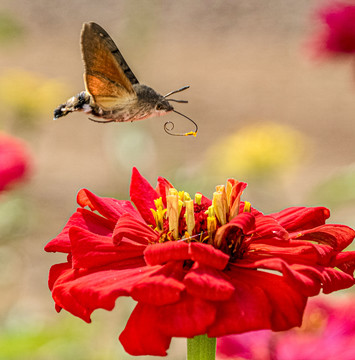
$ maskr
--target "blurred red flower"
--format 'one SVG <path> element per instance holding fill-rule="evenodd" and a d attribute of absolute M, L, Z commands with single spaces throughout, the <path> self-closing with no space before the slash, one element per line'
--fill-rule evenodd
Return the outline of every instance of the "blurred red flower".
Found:
<path fill-rule="evenodd" d="M 31 162 L 30 155 L 24 142 L 21 140 L 12 136 L 0 132 L 0 191 L 7 189 L 13 185 L 16 182 L 24 178 L 28 174 Z"/>
<path fill-rule="evenodd" d="M 318 14 L 320 19 L 323 24 L 323 29 L 315 38 L 315 45 L 317 52 L 321 55 L 343 55 L 355 53 L 355 4 L 337 2 L 321 9 Z"/>
<path fill-rule="evenodd" d="M 349 296 L 344 298 L 333 298 L 332 300 L 323 298 L 310 300 L 306 308 L 303 324 L 300 329 L 293 329 L 286 332 L 274 333 L 269 330 L 254 331 L 238 335 L 232 335 L 220 338 L 217 342 L 217 359 L 234 359 L 259 360 L 269 359 L 280 360 L 307 360 L 311 359 L 328 360 L 338 359 L 347 360 L 351 360 L 355 359 L 355 319 L 354 296 Z"/>
<path fill-rule="evenodd" d="M 45 251 L 68 253 L 67 262 L 51 266 L 49 277 L 49 286 L 58 311 L 63 308 L 88 322 L 93 311 L 98 308 L 112 310 L 118 296 L 130 296 L 138 302 L 119 338 L 125 349 L 131 355 L 165 355 L 172 337 L 192 337 L 202 334 L 214 337 L 260 329 L 280 331 L 301 325 L 307 298 L 318 294 L 322 288 L 325 294 L 352 286 L 354 282 L 355 252 L 342 252 L 353 240 L 355 233 L 350 227 L 325 223 L 330 211 L 323 207 L 293 207 L 267 216 L 252 208 L 248 202 L 240 202 L 240 197 L 247 184 L 229 179 L 226 186 L 217 186 L 212 201 L 198 193 L 193 201 L 186 192 L 177 192 L 166 179 L 160 177 L 155 190 L 134 167 L 130 190 L 131 202 L 99 197 L 84 189 L 79 191 L 77 201 L 80 206 L 71 217 L 61 233 L 46 245 Z"/>

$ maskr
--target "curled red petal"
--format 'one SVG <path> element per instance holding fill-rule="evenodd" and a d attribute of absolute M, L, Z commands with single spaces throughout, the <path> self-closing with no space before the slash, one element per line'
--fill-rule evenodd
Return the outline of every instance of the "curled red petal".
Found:
<path fill-rule="evenodd" d="M 187 243 L 179 241 L 181 242 L 168 242 L 160 244 L 151 245 L 147 247 L 144 253 L 144 257 L 147 264 L 152 265 L 163 264 L 169 261 L 179 261 L 189 259 L 189 246 Z"/>
<path fill-rule="evenodd" d="M 140 221 L 130 214 L 128 212 L 127 214 L 123 214 L 117 222 L 113 234 L 113 244 L 119 244 L 123 238 L 127 238 L 132 240 L 138 243 L 146 245 L 150 243 L 156 243 L 159 239 L 159 234 L 146 224 L 142 221 Z"/>
<path fill-rule="evenodd" d="M 331 224 L 326 224 L 307 230 L 305 230 L 291 234 L 290 237 L 294 239 L 298 239 L 305 240 L 314 241 L 328 245 L 330 245 L 333 249 L 337 251 L 341 251 L 347 247 L 353 240 L 355 236 L 355 231 L 351 228 L 347 226 L 343 225 Z"/>
<path fill-rule="evenodd" d="M 349 252 L 345 252 L 339 253 L 337 254 L 334 260 L 333 266 L 337 267 L 348 274 L 353 276 L 355 269 L 355 251 L 347 251 Z"/>
<path fill-rule="evenodd" d="M 166 197 L 167 194 L 170 188 L 173 188 L 173 185 L 166 179 L 162 177 L 158 177 L 156 191 L 162 198 L 163 203 L 165 207 L 167 206 Z"/>
<path fill-rule="evenodd" d="M 148 275 L 140 280 L 133 288 L 131 292 L 132 298 L 137 301 L 153 305 L 163 305 L 176 302 L 180 299 L 181 293 L 185 288 L 185 285 L 181 281 L 184 275 L 182 262 L 171 262 L 164 265 L 154 273 Z"/>
<path fill-rule="evenodd" d="M 301 324 L 307 297 L 300 293 L 290 285 L 287 282 L 283 277 L 273 274 L 254 270 L 242 269 L 232 267 L 228 274 L 236 290 L 230 300 L 223 302 L 222 306 L 217 307 L 216 321 L 210 328 L 208 332 L 209 336 L 216 337 L 228 334 L 240 333 L 252 330 L 267 329 L 271 329 L 275 331 L 282 331 Z"/>
<path fill-rule="evenodd" d="M 323 207 L 291 207 L 281 211 L 277 213 L 268 214 L 277 220 L 288 232 L 298 231 L 316 227 L 324 224 L 326 219 L 330 217 L 330 212 L 327 208 Z"/>
<path fill-rule="evenodd" d="M 227 265 L 229 260 L 229 256 L 221 251 L 215 248 L 211 245 L 195 242 L 197 243 L 189 243 L 189 257 L 191 260 L 199 262 L 201 264 L 205 264 L 212 268 L 223 270 Z"/>
<path fill-rule="evenodd" d="M 243 192 L 247 186 L 247 183 L 237 181 L 234 179 L 228 179 L 227 181 L 231 183 L 232 184 L 232 188 L 231 190 L 229 204 L 230 202 L 230 213 L 232 214 L 236 214 L 240 207 L 240 198 Z"/>
<path fill-rule="evenodd" d="M 260 260 L 263 258 L 277 257 L 291 263 L 303 263 L 325 265 L 329 265 L 331 260 L 334 255 L 334 251 L 333 248 L 327 245 L 319 245 L 302 241 L 291 241 L 285 246 L 276 246 L 268 244 L 258 243 L 250 243 L 248 252 L 244 254 L 244 259 L 253 260 Z"/>
<path fill-rule="evenodd" d="M 167 354 L 166 350 L 169 348 L 172 337 L 163 333 L 163 332 L 158 329 L 158 324 L 157 320 L 160 307 L 150 305 L 142 303 L 138 303 L 132 313 L 123 332 L 120 334 L 119 339 L 125 350 L 129 354 L 135 356 L 145 355 L 160 356 L 166 356 Z"/>
<path fill-rule="evenodd" d="M 63 263 L 61 264 L 57 264 L 52 266 L 50 270 L 49 279 L 49 286 L 52 292 L 52 297 L 56 305 L 56 310 L 59 311 L 63 308 L 78 317 L 89 323 L 91 322 L 90 315 L 93 309 L 89 309 L 81 304 L 80 302 L 72 298 L 69 292 L 69 288 L 65 285 L 76 279 L 77 274 L 76 270 L 72 269 L 71 264 L 67 263 Z"/>
<path fill-rule="evenodd" d="M 257 242 L 266 243 L 270 242 L 276 244 L 282 242 L 288 243 L 289 235 L 287 231 L 279 224 L 277 220 L 270 216 L 260 215 L 255 217 L 255 229 L 253 232 L 252 238 L 250 239 L 253 243 Z"/>
<path fill-rule="evenodd" d="M 209 326 L 215 321 L 216 311 L 216 306 L 213 302 L 206 301 L 200 298 L 191 296 L 185 292 L 181 295 L 181 300 L 177 303 L 161 306 L 159 311 L 157 320 L 158 322 L 158 327 L 162 333 L 176 337 L 192 337 L 206 333 Z"/>
<path fill-rule="evenodd" d="M 45 251 L 50 252 L 60 252 L 69 253 L 71 250 L 71 245 L 69 237 L 69 229 L 73 226 L 77 226 L 90 231 L 99 235 L 107 236 L 112 234 L 115 224 L 115 223 L 91 211 L 82 208 L 78 208 L 76 212 L 70 217 L 67 223 L 59 235 L 50 241 L 45 247 Z"/>
<path fill-rule="evenodd" d="M 240 214 L 235 217 L 228 223 L 220 227 L 217 231 L 215 235 L 215 244 L 222 248 L 226 246 L 226 239 L 229 235 L 234 234 L 240 233 L 242 234 L 246 234 L 252 231 L 255 227 L 255 216 L 250 213 L 246 212 Z"/>
<path fill-rule="evenodd" d="M 52 294 L 53 298 L 58 305 L 76 316 L 81 317 L 85 322 L 90 322 L 90 315 L 96 309 L 100 308 L 111 311 L 114 308 L 116 300 L 119 296 L 129 296 L 134 285 L 142 279 L 147 273 L 156 271 L 157 267 L 148 267 L 142 262 L 140 267 L 131 268 L 132 259 L 128 259 L 119 264 L 111 265 L 94 269 L 71 269 L 67 276 L 63 276 L 54 283 Z"/>
<path fill-rule="evenodd" d="M 224 277 L 222 272 L 216 269 L 209 267 L 205 265 L 200 264 L 193 267 L 184 278 L 184 284 L 186 285 L 186 289 L 188 293 L 196 297 L 199 297 L 203 299 L 214 301 L 221 301 L 228 300 L 232 295 L 235 289 L 233 285 Z"/>
<path fill-rule="evenodd" d="M 151 209 L 156 209 L 154 201 L 155 199 L 160 198 L 158 194 L 145 178 L 140 174 L 138 170 L 134 167 L 132 171 L 132 175 L 130 189 L 130 197 L 132 201 L 143 218 L 146 223 L 155 226 L 155 221 Z"/>
<path fill-rule="evenodd" d="M 121 215 L 125 213 L 129 213 L 137 218 L 141 218 L 138 212 L 137 212 L 129 201 L 117 200 L 112 198 L 102 197 L 98 196 L 86 189 L 81 189 L 77 195 L 77 201 L 79 205 L 83 207 L 87 206 L 93 211 L 97 211 L 103 216 L 110 220 L 116 222 Z"/>
<path fill-rule="evenodd" d="M 129 258 L 142 257 L 145 246 L 139 243 L 127 242 L 122 242 L 116 247 L 112 242 L 112 238 L 107 236 L 103 236 L 95 234 L 87 230 L 76 227 L 71 227 L 69 232 L 72 248 L 72 260 L 73 268 L 93 268 L 121 261 Z M 141 266 L 141 259 L 137 259 L 137 266 Z"/>

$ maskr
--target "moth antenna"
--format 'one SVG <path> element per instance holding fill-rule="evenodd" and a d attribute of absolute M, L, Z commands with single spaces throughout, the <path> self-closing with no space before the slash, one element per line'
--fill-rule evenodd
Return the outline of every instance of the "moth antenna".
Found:
<path fill-rule="evenodd" d="M 196 137 L 196 136 L 198 129 L 198 125 L 192 119 L 181 113 L 175 110 L 171 110 L 174 112 L 184 117 L 190 121 L 195 125 L 195 130 L 187 133 L 174 133 L 170 132 L 174 129 L 174 125 L 175 126 L 173 122 L 169 121 L 164 124 L 164 131 L 168 134 L 174 136 L 187 136 L 192 135 Z M 170 130 L 169 128 L 170 125 Z"/>
<path fill-rule="evenodd" d="M 171 95 L 185 90 L 189 88 L 191 86 L 187 85 L 189 86 L 185 86 L 177 90 L 172 91 L 167 94 L 164 96 L 162 97 L 166 98 Z"/>
<path fill-rule="evenodd" d="M 108 123 L 115 122 L 115 120 L 98 120 L 90 118 L 87 118 L 90 120 L 97 123 L 103 123 L 101 124 L 105 123 Z"/>
<path fill-rule="evenodd" d="M 171 101 L 179 103 L 188 103 L 188 101 L 186 100 L 180 100 L 172 99 L 168 99 L 169 103 Z"/>

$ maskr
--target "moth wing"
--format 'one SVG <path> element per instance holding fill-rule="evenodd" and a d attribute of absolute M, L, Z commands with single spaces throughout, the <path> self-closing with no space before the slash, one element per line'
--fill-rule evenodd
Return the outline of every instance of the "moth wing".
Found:
<path fill-rule="evenodd" d="M 101 107 L 108 108 L 123 104 L 136 98 L 136 94 L 132 85 L 139 82 L 138 81 L 123 58 L 113 41 L 104 29 L 95 23 L 84 23 L 81 35 L 81 43 L 82 53 L 85 69 L 84 78 L 86 89 L 93 98 L 95 103 Z"/>
<path fill-rule="evenodd" d="M 99 74 L 95 74 L 84 73 L 84 80 L 87 90 L 90 94 L 94 100 L 95 104 L 99 105 L 102 108 L 107 110 L 114 107 L 124 107 L 127 103 L 136 99 L 136 96 L 134 92 L 132 93 L 128 92 L 120 86 L 118 86 Z"/>

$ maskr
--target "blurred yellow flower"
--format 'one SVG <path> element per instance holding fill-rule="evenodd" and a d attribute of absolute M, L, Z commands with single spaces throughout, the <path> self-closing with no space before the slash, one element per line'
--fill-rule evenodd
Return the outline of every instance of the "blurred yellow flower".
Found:
<path fill-rule="evenodd" d="M 7 69 L 0 77 L 0 102 L 5 109 L 12 111 L 17 119 L 27 121 L 32 122 L 43 115 L 47 115 L 51 119 L 53 115 L 53 110 L 61 100 L 66 92 L 65 87 L 60 81 L 53 79 L 48 79 L 36 74 L 20 69 Z"/>
<path fill-rule="evenodd" d="M 306 153 L 305 150 L 308 145 L 308 141 L 304 135 L 288 126 L 278 124 L 271 122 L 263 122 L 245 126 L 228 136 L 220 139 L 207 150 L 207 161 L 211 170 L 215 173 L 231 176 L 237 175 L 239 176 L 268 176 L 276 173 L 279 174 L 287 171 L 295 165 L 299 164 Z"/>

